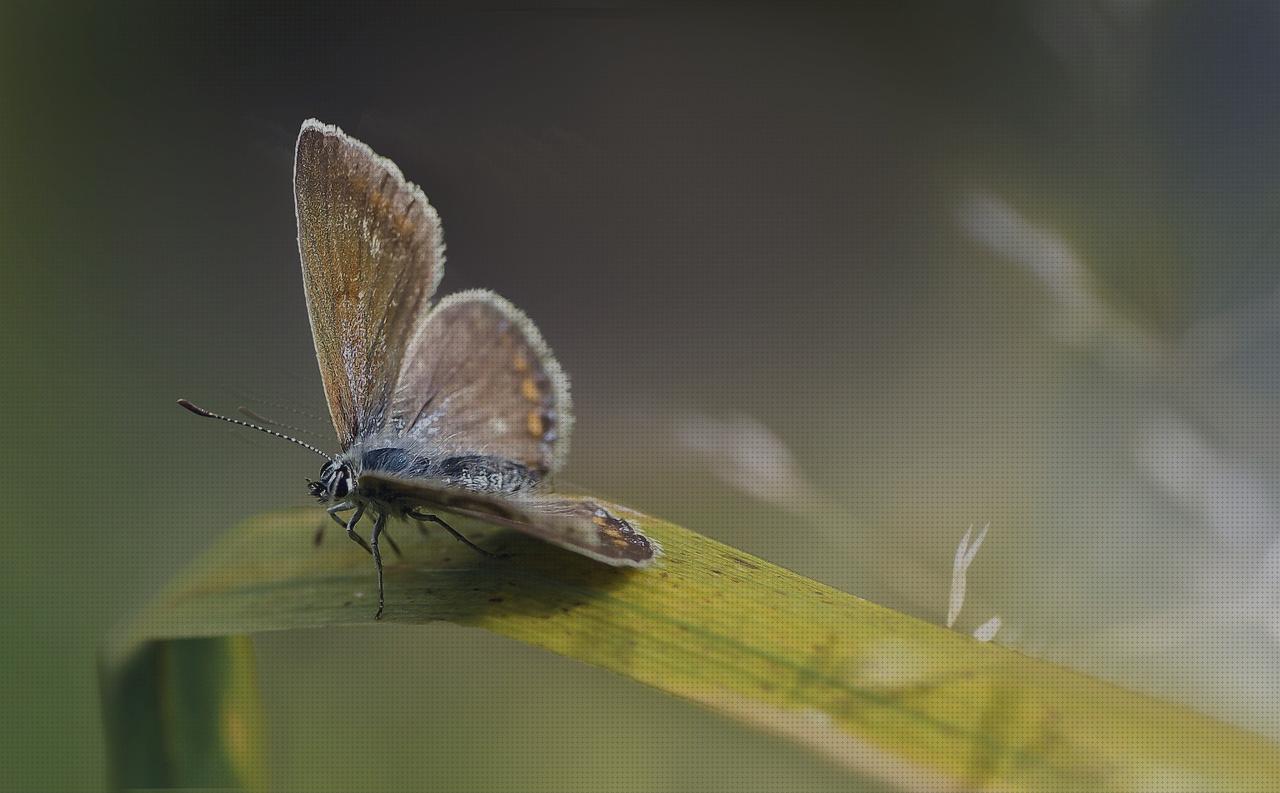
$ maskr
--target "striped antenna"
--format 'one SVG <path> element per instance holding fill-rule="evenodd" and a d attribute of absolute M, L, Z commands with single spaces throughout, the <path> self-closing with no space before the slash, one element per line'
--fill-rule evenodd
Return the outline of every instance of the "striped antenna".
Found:
<path fill-rule="evenodd" d="M 185 399 L 179 399 L 178 404 L 185 409 L 198 416 L 217 419 L 233 424 L 256 430 L 291 442 L 308 449 L 325 458 L 332 460 L 330 456 L 316 447 L 296 438 L 256 424 L 232 418 L 209 411 L 196 405 Z"/>

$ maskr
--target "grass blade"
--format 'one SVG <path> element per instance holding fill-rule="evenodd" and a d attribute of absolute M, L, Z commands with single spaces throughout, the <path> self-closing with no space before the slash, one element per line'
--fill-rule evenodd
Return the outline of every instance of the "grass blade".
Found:
<path fill-rule="evenodd" d="M 810 746 L 833 761 L 908 790 L 1136 791 L 1177 789 L 1280 790 L 1280 749 L 1265 740 L 1172 704 L 1164 703 L 868 603 L 671 524 L 618 509 L 662 544 L 666 553 L 656 570 L 613 569 L 519 535 L 461 519 L 455 525 L 481 544 L 508 557 L 483 559 L 447 537 L 405 543 L 406 559 L 389 564 L 386 622 L 417 623 L 444 620 L 485 629 L 607 669 Z M 130 668 L 121 660 L 165 652 L 193 637 L 243 636 L 263 631 L 371 622 L 376 600 L 371 563 L 363 552 L 338 536 L 314 551 L 307 541 L 322 519 L 313 509 L 263 515 L 232 530 L 165 591 L 106 651 L 107 668 Z M 147 683 L 146 674 L 161 675 L 164 664 L 145 660 L 138 673 L 105 677 L 109 733 L 132 728 L 110 714 L 132 690 L 172 692 L 172 687 Z M 192 729 L 161 719 L 161 727 L 185 730 L 177 740 L 226 744 L 225 732 Z M 241 687 L 248 683 L 210 672 L 203 679 Z M 171 744 L 175 736 L 147 734 L 129 738 Z M 201 750 L 191 746 L 173 756 L 199 758 Z M 253 771 L 240 775 L 237 784 L 253 784 Z M 215 767 L 191 758 L 189 767 Z M 235 767 L 261 769 L 256 760 Z"/>
<path fill-rule="evenodd" d="M 104 661 L 100 670 L 105 728 L 113 789 L 155 789 L 177 787 L 216 789 L 263 789 L 264 783 L 262 719 L 250 639 L 243 636 L 144 642 L 127 654 Z"/>

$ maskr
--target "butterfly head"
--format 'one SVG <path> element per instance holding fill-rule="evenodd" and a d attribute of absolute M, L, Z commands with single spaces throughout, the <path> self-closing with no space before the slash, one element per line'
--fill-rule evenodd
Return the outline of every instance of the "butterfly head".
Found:
<path fill-rule="evenodd" d="M 356 477 L 350 465 L 336 460 L 330 460 L 322 467 L 319 479 L 308 483 L 308 488 L 311 495 L 323 502 L 342 499 L 349 495 L 355 488 Z"/>

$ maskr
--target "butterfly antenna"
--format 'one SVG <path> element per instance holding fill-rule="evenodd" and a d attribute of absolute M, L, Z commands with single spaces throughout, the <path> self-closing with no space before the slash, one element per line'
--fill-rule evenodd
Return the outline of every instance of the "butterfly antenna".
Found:
<path fill-rule="evenodd" d="M 214 413 L 198 406 L 185 399 L 179 399 L 178 404 L 185 409 L 198 416 L 217 419 L 233 424 L 256 430 L 291 442 L 308 449 L 327 459 L 332 459 L 329 455 L 316 447 L 296 438 L 256 424 Z"/>
<path fill-rule="evenodd" d="M 282 403 L 254 390 L 237 390 L 233 392 L 236 397 L 244 402 L 260 404 L 279 412 L 285 412 L 297 417 L 319 422 L 327 420 L 327 416 L 322 417 L 318 413 L 300 409 L 295 406 Z M 278 422 L 265 422 L 269 424 Z"/>
<path fill-rule="evenodd" d="M 236 411 L 245 416 L 254 422 L 266 426 L 287 430 L 297 434 L 299 436 L 309 436 L 312 434 L 297 426 L 267 418 L 253 410 L 245 406 L 239 406 Z"/>

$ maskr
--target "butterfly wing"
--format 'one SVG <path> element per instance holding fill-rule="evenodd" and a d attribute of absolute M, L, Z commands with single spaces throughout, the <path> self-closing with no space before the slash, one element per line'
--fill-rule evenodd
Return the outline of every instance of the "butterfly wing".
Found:
<path fill-rule="evenodd" d="M 299 247 L 308 312 L 327 401 L 338 438 L 344 450 L 358 438 L 377 432 L 384 424 L 394 378 L 410 333 L 425 310 L 443 274 L 444 248 L 439 218 L 420 189 L 405 180 L 396 165 L 337 128 L 312 119 L 303 123 L 297 142 L 294 178 Z"/>
<path fill-rule="evenodd" d="M 422 320 L 409 341 L 391 401 L 388 425 L 400 434 L 444 448 L 500 456 L 520 463 L 541 476 L 557 469 L 566 457 L 572 418 L 567 379 L 531 321 L 511 303 L 487 290 L 471 290 L 447 296 Z"/>
<path fill-rule="evenodd" d="M 411 503 L 505 526 L 611 566 L 646 567 L 653 563 L 661 553 L 659 545 L 619 515 L 620 509 L 594 501 L 549 493 L 530 492 L 502 495 L 447 487 L 431 480 L 404 479 L 375 472 L 365 472 L 360 478 L 361 491 L 370 497 L 392 503 Z"/>

